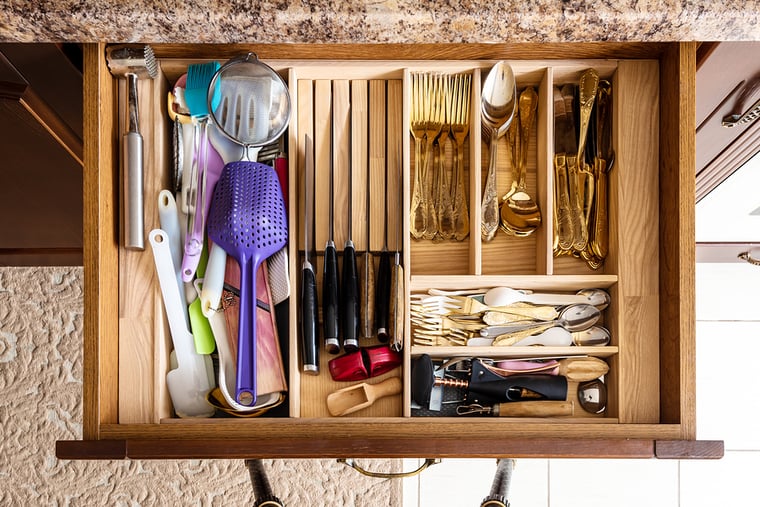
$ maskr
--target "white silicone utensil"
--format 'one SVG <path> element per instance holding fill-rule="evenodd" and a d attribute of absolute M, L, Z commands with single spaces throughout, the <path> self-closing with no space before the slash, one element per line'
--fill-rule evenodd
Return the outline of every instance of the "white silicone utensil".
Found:
<path fill-rule="evenodd" d="M 187 296 L 181 274 L 179 270 L 182 260 L 182 243 L 177 205 L 174 197 L 170 191 L 166 190 L 162 190 L 159 194 L 158 199 L 158 205 L 159 221 L 161 229 L 165 232 L 169 245 L 173 265 L 175 268 L 175 273 L 180 294 L 181 307 L 184 309 L 183 314 L 188 328 L 190 323 L 187 309 L 188 305 Z"/>
<path fill-rule="evenodd" d="M 211 417 L 216 409 L 206 401 L 206 394 L 214 387 L 209 378 L 207 362 L 210 362 L 210 358 L 196 353 L 194 347 L 194 340 L 182 316 L 183 311 L 179 288 L 173 263 L 167 233 L 160 229 L 156 229 L 150 232 L 149 237 L 172 339 L 176 356 L 177 368 L 170 370 L 166 376 L 168 390 L 176 413 L 180 417 Z"/>

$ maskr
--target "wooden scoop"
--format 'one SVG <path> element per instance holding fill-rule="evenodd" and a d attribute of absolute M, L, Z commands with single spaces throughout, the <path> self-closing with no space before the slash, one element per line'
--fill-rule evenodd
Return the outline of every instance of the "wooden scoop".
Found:
<path fill-rule="evenodd" d="M 329 413 L 333 416 L 343 416 L 361 410 L 370 406 L 378 399 L 386 396 L 399 394 L 402 389 L 402 383 L 400 377 L 391 377 L 380 383 L 376 384 L 361 383 L 341 389 L 330 394 L 327 398 L 327 406 Z"/>

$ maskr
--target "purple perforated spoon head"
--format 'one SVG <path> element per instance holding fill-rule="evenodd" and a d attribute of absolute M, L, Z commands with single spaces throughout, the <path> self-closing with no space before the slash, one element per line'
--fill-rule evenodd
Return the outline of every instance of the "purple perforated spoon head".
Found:
<path fill-rule="evenodd" d="M 287 215 L 279 182 L 274 169 L 264 164 L 244 161 L 230 163 L 225 166 L 221 176 L 215 187 L 208 220 L 208 238 L 220 246 L 238 261 L 241 273 L 238 348 L 237 363 L 236 400 L 243 405 L 249 406 L 256 402 L 256 273 L 260 263 L 284 247 L 288 239 Z"/>

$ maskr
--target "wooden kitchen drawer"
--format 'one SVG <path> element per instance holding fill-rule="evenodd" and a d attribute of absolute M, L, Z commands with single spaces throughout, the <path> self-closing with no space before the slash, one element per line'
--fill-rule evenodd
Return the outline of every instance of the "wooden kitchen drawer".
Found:
<path fill-rule="evenodd" d="M 696 442 L 694 394 L 694 102 L 695 44 L 688 43 L 654 44 L 591 44 L 533 45 L 273 45 L 251 46 L 154 45 L 161 67 L 158 80 L 140 82 L 141 131 L 146 141 L 146 231 L 157 226 L 154 194 L 168 183 L 169 145 L 166 97 L 169 86 L 190 63 L 212 59 L 221 61 L 253 50 L 289 82 L 294 110 L 288 136 L 291 281 L 296 295 L 303 240 L 300 235 L 304 133 L 314 134 L 315 83 L 322 80 L 365 83 L 388 84 L 387 119 L 395 127 L 387 130 L 388 171 L 402 170 L 404 186 L 400 189 L 390 176 L 387 190 L 377 177 L 383 166 L 354 142 L 354 241 L 360 254 L 366 247 L 366 223 L 371 227 L 370 249 L 381 250 L 383 200 L 389 195 L 389 232 L 404 224 L 402 249 L 407 295 L 432 288 L 449 289 L 497 286 L 573 291 L 587 287 L 607 288 L 613 299 L 603 318 L 613 335 L 611 346 L 588 352 L 608 360 L 610 401 L 605 416 L 562 419 L 412 417 L 410 409 L 410 362 L 422 352 L 441 357 L 462 354 L 461 349 L 411 346 L 409 318 L 405 321 L 404 392 L 352 417 L 330 418 L 324 406 L 325 394 L 348 384 L 331 382 L 326 365 L 329 356 L 321 351 L 322 372 L 318 377 L 300 376 L 296 297 L 290 297 L 289 416 L 245 419 L 174 419 L 164 384 L 170 344 L 150 249 L 137 253 L 119 248 L 119 147 L 125 86 L 107 71 L 103 44 L 85 46 L 85 245 L 84 442 L 58 442 L 60 457 L 329 457 L 352 456 L 714 457 L 722 454 L 722 442 Z M 411 240 L 408 230 L 413 141 L 408 130 L 410 73 L 420 71 L 465 72 L 473 75 L 473 112 L 466 152 L 471 230 L 479 231 L 481 164 L 489 149 L 480 140 L 477 111 L 481 83 L 490 67 L 500 58 L 511 62 L 520 86 L 536 85 L 540 102 L 528 160 L 530 189 L 538 199 L 545 221 L 531 238 L 517 240 L 500 233 L 492 243 L 482 243 L 477 233 L 462 242 L 438 242 Z M 610 253 L 602 270 L 592 271 L 579 259 L 552 257 L 552 86 L 574 81 L 589 66 L 613 82 L 615 168 L 610 175 Z M 317 210 L 317 250 L 325 241 L 325 212 Z M 372 184 L 370 217 L 366 217 L 364 187 L 368 173 Z M 345 219 L 336 217 L 336 246 L 345 240 Z M 510 178 L 501 170 L 498 192 L 503 194 Z M 336 191 L 336 205 L 343 210 L 347 192 Z M 526 353 L 517 349 L 497 352 L 501 358 Z M 494 354 L 481 348 L 470 355 Z M 391 231 L 388 247 L 397 247 Z"/>

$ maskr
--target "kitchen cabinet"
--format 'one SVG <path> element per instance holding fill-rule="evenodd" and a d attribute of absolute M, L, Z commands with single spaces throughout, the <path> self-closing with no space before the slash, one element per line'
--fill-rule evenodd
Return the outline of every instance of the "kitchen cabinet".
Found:
<path fill-rule="evenodd" d="M 410 366 L 413 358 L 428 352 L 444 356 L 458 352 L 411 345 L 409 317 L 405 318 L 403 394 L 350 417 L 328 417 L 322 397 L 333 388 L 325 367 L 320 377 L 299 376 L 296 298 L 290 297 L 289 417 L 262 417 L 246 419 L 179 419 L 172 416 L 164 380 L 168 362 L 168 336 L 150 251 L 132 252 L 119 247 L 119 141 L 123 128 L 124 84 L 107 71 L 104 44 L 85 45 L 85 211 L 84 420 L 82 441 L 57 442 L 57 455 L 62 458 L 415 457 L 540 457 L 663 458 L 721 457 L 723 443 L 697 441 L 695 423 L 694 190 L 695 43 L 580 43 L 570 44 L 336 45 L 153 45 L 161 70 L 156 81 L 140 81 L 140 128 L 146 143 L 146 230 L 157 225 L 154 193 L 169 183 L 169 121 L 165 112 L 168 86 L 183 73 L 188 63 L 226 59 L 252 51 L 289 81 L 294 107 L 288 134 L 291 237 L 289 251 L 292 286 L 298 287 L 300 239 L 296 240 L 300 213 L 299 184 L 303 169 L 303 134 L 315 125 L 311 117 L 314 105 L 301 92 L 298 84 L 322 80 L 384 80 L 399 85 L 393 107 L 400 113 L 401 132 L 388 131 L 400 143 L 404 187 L 390 225 L 407 224 L 413 163 L 413 141 L 408 133 L 410 72 L 421 71 L 465 72 L 473 75 L 474 105 L 479 105 L 481 80 L 496 61 L 506 59 L 514 66 L 519 86 L 536 85 L 540 101 L 529 181 L 545 214 L 544 225 L 525 244 L 501 239 L 485 244 L 476 233 L 461 243 L 435 243 L 414 241 L 405 225 L 402 245 L 407 307 L 410 293 L 431 288 L 451 289 L 501 285 L 572 292 L 590 285 L 608 289 L 613 301 L 604 316 L 614 338 L 599 354 L 609 362 L 609 404 L 604 416 L 556 419 L 413 417 L 410 410 Z M 569 82 L 590 66 L 613 82 L 613 143 L 617 164 L 610 176 L 610 254 L 603 268 L 594 272 L 577 259 L 552 257 L 552 86 Z M 477 231 L 482 174 L 479 162 L 487 149 L 480 141 L 475 107 L 467 152 L 472 231 Z M 355 224 L 366 208 L 354 206 Z"/>

